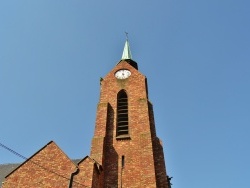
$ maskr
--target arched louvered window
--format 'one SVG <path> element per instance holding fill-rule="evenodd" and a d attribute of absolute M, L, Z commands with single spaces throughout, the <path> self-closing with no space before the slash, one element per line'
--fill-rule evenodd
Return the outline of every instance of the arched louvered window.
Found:
<path fill-rule="evenodd" d="M 117 98 L 117 137 L 128 136 L 129 132 L 128 127 L 128 98 L 126 92 L 123 90 L 122 90 L 118 93 Z"/>

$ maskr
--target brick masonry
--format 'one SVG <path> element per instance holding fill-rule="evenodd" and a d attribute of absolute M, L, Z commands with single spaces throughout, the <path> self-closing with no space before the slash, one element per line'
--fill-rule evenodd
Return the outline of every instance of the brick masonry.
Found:
<path fill-rule="evenodd" d="M 165 166 L 162 144 L 156 134 L 153 111 L 153 107 L 148 98 L 147 83 L 146 77 L 140 73 L 137 69 L 130 65 L 131 61 L 120 61 L 105 77 L 101 82 L 100 100 L 97 106 L 97 111 L 95 129 L 94 135 L 92 141 L 90 156 L 87 156 L 77 164 L 73 163 L 61 149 L 52 141 L 47 144 L 7 176 L 2 186 L 4 188 L 35 188 L 39 187 L 58 188 L 79 188 L 81 187 L 94 188 L 169 188 Z M 117 93 L 122 90 L 126 92 L 128 99 L 128 108 L 129 136 L 122 138 L 116 138 L 116 131 L 117 103 Z M 129 78 L 122 80 L 115 78 L 115 72 L 121 69 L 125 69 L 131 71 L 131 75 Z"/>
<path fill-rule="evenodd" d="M 98 188 L 103 187 L 102 182 L 103 182 L 101 174 L 102 174 L 102 167 L 94 160 L 87 156 L 83 159 L 77 164 L 73 163 L 61 149 L 52 141 L 51 141 L 23 163 L 8 175 L 6 176 L 5 180 L 2 185 L 2 188 L 65 188 Z"/>
<path fill-rule="evenodd" d="M 16 169 L 6 177 L 6 179 L 2 186 L 4 188 L 19 188 L 17 187 L 26 188 L 49 187 L 57 188 L 68 187 L 70 180 L 71 173 L 76 170 L 76 166 L 62 151 L 53 141 L 51 141 Z"/>
<path fill-rule="evenodd" d="M 91 157 L 95 159 L 103 166 L 104 172 L 104 187 L 124 187 L 128 188 L 155 187 L 159 187 L 168 188 L 167 179 L 163 152 L 161 144 L 156 135 L 153 113 L 153 107 L 148 98 L 146 77 L 143 75 L 126 61 L 120 61 L 114 69 L 110 71 L 107 75 L 101 82 L 101 89 L 100 100 L 97 109 L 97 114 L 95 132 L 92 142 Z M 129 139 L 117 139 L 116 137 L 117 95 L 120 90 L 125 90 L 128 96 L 129 120 Z M 115 72 L 121 69 L 125 69 L 131 71 L 131 75 L 129 78 L 122 80 L 115 78 Z M 124 168 L 122 168 L 122 156 L 124 156 Z"/>

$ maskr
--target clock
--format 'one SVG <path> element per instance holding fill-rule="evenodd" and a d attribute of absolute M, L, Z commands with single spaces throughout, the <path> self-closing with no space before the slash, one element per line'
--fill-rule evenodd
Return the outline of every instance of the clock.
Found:
<path fill-rule="evenodd" d="M 131 74 L 131 72 L 130 71 L 125 69 L 120 69 L 122 70 L 118 70 L 115 74 L 115 77 L 118 79 L 127 79 Z"/>

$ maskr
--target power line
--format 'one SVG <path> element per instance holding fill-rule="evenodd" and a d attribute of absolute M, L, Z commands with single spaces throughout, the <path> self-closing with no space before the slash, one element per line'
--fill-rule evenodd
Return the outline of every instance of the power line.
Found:
<path fill-rule="evenodd" d="M 0 142 L 0 146 L 14 154 L 21 158 L 25 160 L 27 160 L 27 158 L 22 155 L 18 153 L 6 146 L 1 143 Z"/>

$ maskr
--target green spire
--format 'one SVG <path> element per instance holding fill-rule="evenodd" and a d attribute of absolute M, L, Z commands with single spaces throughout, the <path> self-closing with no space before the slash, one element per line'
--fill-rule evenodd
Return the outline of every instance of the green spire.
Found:
<path fill-rule="evenodd" d="M 121 60 L 122 58 L 122 60 L 127 59 L 132 59 L 132 55 L 130 49 L 129 42 L 128 41 L 128 37 L 127 37 L 124 48 L 122 56 Z M 127 36 L 127 33 L 126 34 Z"/>

